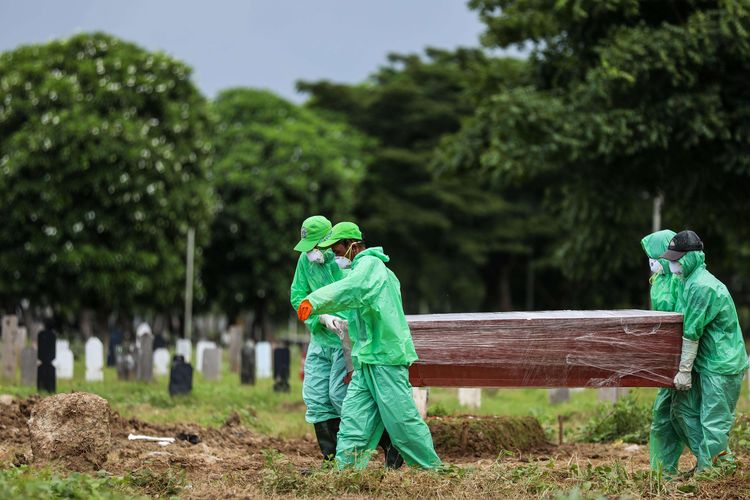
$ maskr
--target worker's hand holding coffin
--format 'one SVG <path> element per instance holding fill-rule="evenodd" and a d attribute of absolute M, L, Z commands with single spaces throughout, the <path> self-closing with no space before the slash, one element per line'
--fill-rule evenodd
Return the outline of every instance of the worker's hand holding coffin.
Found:
<path fill-rule="evenodd" d="M 335 316 L 327 314 L 323 314 L 319 316 L 320 320 L 326 328 L 336 334 L 341 338 L 346 331 L 347 327 L 347 321 Z"/>
<path fill-rule="evenodd" d="M 691 371 L 692 373 L 693 364 L 698 352 L 699 341 L 691 340 L 683 337 L 682 350 L 679 370 L 674 379 L 675 388 L 679 390 L 687 390 L 691 388 L 692 380 Z"/>

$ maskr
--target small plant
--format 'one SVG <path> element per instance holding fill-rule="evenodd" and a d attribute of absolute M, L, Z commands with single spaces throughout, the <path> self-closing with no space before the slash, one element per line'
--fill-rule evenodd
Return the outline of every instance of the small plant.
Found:
<path fill-rule="evenodd" d="M 628 395 L 610 406 L 606 404 L 600 405 L 600 413 L 581 429 L 578 441 L 589 442 L 609 442 L 619 440 L 632 443 L 643 444 L 647 443 L 650 429 L 651 415 L 650 407 L 640 403 L 634 395 Z"/>
<path fill-rule="evenodd" d="M 147 468 L 141 468 L 130 473 L 126 478 L 127 483 L 144 491 L 150 495 L 155 496 L 173 496 L 179 494 L 184 487 L 186 482 L 184 471 L 174 472 L 171 468 L 161 472 L 155 472 Z"/>

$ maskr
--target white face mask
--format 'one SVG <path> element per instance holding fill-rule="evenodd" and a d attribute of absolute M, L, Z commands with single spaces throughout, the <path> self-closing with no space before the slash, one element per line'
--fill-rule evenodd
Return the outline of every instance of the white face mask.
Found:
<path fill-rule="evenodd" d="M 341 256 L 336 256 L 335 259 L 336 262 L 341 269 L 346 269 L 350 267 L 351 265 L 351 260 L 345 257 Z"/>
<path fill-rule="evenodd" d="M 309 261 L 313 263 L 322 264 L 323 264 L 325 259 L 324 258 L 322 251 L 316 248 L 311 251 L 307 252 L 306 255 Z"/>
<path fill-rule="evenodd" d="M 673 261 L 669 261 L 669 266 L 670 270 L 673 274 L 680 275 L 682 274 L 683 270 L 682 271 L 682 266 L 679 262 Z"/>
<path fill-rule="evenodd" d="M 649 258 L 649 263 L 650 269 L 652 273 L 659 273 L 663 271 L 663 269 L 662 265 L 658 260 Z"/>

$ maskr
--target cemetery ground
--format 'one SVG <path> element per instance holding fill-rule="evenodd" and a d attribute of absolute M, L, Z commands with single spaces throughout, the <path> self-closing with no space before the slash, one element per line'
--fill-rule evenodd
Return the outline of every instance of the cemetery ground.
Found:
<path fill-rule="evenodd" d="M 470 453 L 461 452 L 460 442 L 487 439 L 481 423 L 457 438 L 458 445 L 445 448 L 446 436 L 436 436 L 436 446 L 447 467 L 438 473 L 410 470 L 386 471 L 378 454 L 366 471 L 341 472 L 320 467 L 319 451 L 310 426 L 304 422 L 304 406 L 300 398 L 299 357 L 293 356 L 291 392 L 273 393 L 271 379 L 260 379 L 254 386 L 243 386 L 225 361 L 221 381 L 206 381 L 196 371 L 192 395 L 171 398 L 167 392 L 167 377 L 157 377 L 150 383 L 118 380 L 114 369 L 106 368 L 104 382 L 84 382 L 83 363 L 76 361 L 74 380 L 58 380 L 58 392 L 85 391 L 105 397 L 116 413 L 112 423 L 112 450 L 100 470 L 74 470 L 59 463 L 40 465 L 32 461 L 26 419 L 39 398 L 31 388 L 5 384 L 0 385 L 0 416 L 0 489 L 4 497 L 23 498 L 61 497 L 76 498 L 166 497 L 207 498 L 274 496 L 343 497 L 389 496 L 403 498 L 464 497 L 524 498 L 529 497 L 569 498 L 665 497 L 750 498 L 750 401 L 745 387 L 739 404 L 740 416 L 731 440 L 739 461 L 736 470 L 723 470 L 706 477 L 669 479 L 649 472 L 647 443 L 643 445 L 649 419 L 648 409 L 656 391 L 639 388 L 615 407 L 598 401 L 596 391 L 572 392 L 570 401 L 553 406 L 548 403 L 546 390 L 531 389 L 483 390 L 482 408 L 469 410 L 459 407 L 455 389 L 431 389 L 427 420 L 450 422 L 455 415 L 533 416 L 541 422 L 547 441 L 522 450 L 489 447 Z M 128 433 L 173 437 L 181 433 L 197 435 L 201 441 L 195 445 L 183 440 L 163 447 L 154 442 L 128 441 Z M 680 469 L 690 469 L 692 459 L 685 453 Z M 563 425 L 564 444 L 558 445 L 560 419 Z"/>

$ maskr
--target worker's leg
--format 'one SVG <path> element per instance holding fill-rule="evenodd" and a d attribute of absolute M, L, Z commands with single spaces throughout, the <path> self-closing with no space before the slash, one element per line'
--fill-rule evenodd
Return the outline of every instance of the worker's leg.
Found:
<path fill-rule="evenodd" d="M 721 461 L 734 461 L 728 446 L 728 437 L 734 422 L 736 404 L 739 397 L 744 373 L 736 375 L 720 375 L 709 373 L 700 373 L 701 397 L 701 421 L 703 436 L 699 452 L 698 470 L 703 470 Z"/>
<path fill-rule="evenodd" d="M 674 389 L 660 388 L 655 399 L 652 412 L 652 420 L 649 441 L 651 470 L 662 470 L 667 473 L 676 473 L 678 469 L 678 464 L 684 445 L 673 425 L 672 414 L 672 404 Z"/>
<path fill-rule="evenodd" d="M 441 466 L 441 461 L 435 452 L 432 438 L 429 428 L 419 414 L 412 397 L 412 387 L 408 379 L 408 367 L 402 366 L 368 365 L 362 364 L 362 371 L 371 384 L 380 415 L 393 443 L 399 451 L 408 465 L 417 465 L 423 468 L 435 468 Z"/>
<path fill-rule="evenodd" d="M 346 364 L 344 358 L 344 351 L 340 348 L 329 348 L 331 353 L 331 361 L 329 377 L 329 399 L 339 416 L 342 410 L 342 405 L 347 392 L 348 385 L 344 384 L 344 379 L 347 375 Z"/>
<path fill-rule="evenodd" d="M 336 453 L 336 434 L 340 413 L 331 401 L 329 393 L 329 382 L 331 367 L 331 349 L 313 342 L 309 346 L 305 362 L 305 377 L 303 383 L 303 399 L 307 407 L 305 418 L 307 422 L 314 425 L 317 440 L 324 459 L 330 459 Z"/>
<path fill-rule="evenodd" d="M 348 387 L 346 396 L 343 403 L 340 426 L 337 441 L 336 463 L 339 468 L 351 466 L 361 469 L 366 466 L 377 445 L 383 431 L 383 424 L 378 412 L 378 408 L 368 385 L 365 381 L 361 370 L 356 370 Z"/>
<path fill-rule="evenodd" d="M 697 372 L 693 372 L 692 381 L 692 386 L 688 391 L 682 391 L 674 390 L 672 394 L 672 407 L 671 412 L 672 422 L 679 439 L 688 446 L 693 455 L 697 458 L 699 454 L 700 446 L 703 439 L 703 431 L 700 418 L 701 400 L 701 394 L 700 377 Z"/>

